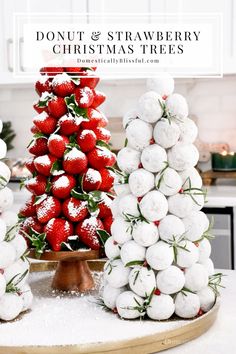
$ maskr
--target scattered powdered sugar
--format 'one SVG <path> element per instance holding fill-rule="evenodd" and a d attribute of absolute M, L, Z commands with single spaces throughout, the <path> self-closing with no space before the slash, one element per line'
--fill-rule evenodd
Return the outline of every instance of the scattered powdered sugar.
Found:
<path fill-rule="evenodd" d="M 41 218 L 48 214 L 49 211 L 55 206 L 54 197 L 50 196 L 49 196 L 41 202 L 37 211 L 38 218 Z"/>
<path fill-rule="evenodd" d="M 101 176 L 99 172 L 99 171 L 89 168 L 85 175 L 85 180 L 92 183 L 101 182 L 102 180 Z"/>
<path fill-rule="evenodd" d="M 82 200 L 80 205 L 76 204 L 75 204 L 73 200 L 70 200 L 68 204 L 68 209 L 69 213 L 71 216 L 72 217 L 77 217 L 84 208 L 87 207 L 87 202 Z"/>
<path fill-rule="evenodd" d="M 102 147 L 99 146 L 97 149 L 97 153 L 98 157 L 105 157 L 110 158 L 111 154 L 110 150 L 106 149 L 108 148 Z"/>
<path fill-rule="evenodd" d="M 51 165 L 51 161 L 48 155 L 44 155 L 40 156 L 36 158 L 35 158 L 34 162 L 44 166 L 49 166 Z"/>
<path fill-rule="evenodd" d="M 24 185 L 26 186 L 30 186 L 35 184 L 36 182 L 37 184 L 37 179 L 38 178 L 35 177 L 31 178 L 27 180 L 25 180 Z"/>
<path fill-rule="evenodd" d="M 69 178 L 66 176 L 62 176 L 58 178 L 53 184 L 55 189 L 59 189 L 64 187 L 68 187 L 70 184 Z"/>
<path fill-rule="evenodd" d="M 64 160 L 68 161 L 73 160 L 78 158 L 80 159 L 84 158 L 84 153 L 79 150 L 75 147 L 73 147 L 70 152 L 69 152 L 64 156 Z"/>
<path fill-rule="evenodd" d="M 59 141 L 57 142 L 62 141 L 63 141 L 62 135 L 61 137 L 59 134 L 51 134 L 51 135 L 48 140 L 49 141 Z"/>
<path fill-rule="evenodd" d="M 84 220 L 82 224 L 83 228 L 88 229 L 86 230 L 90 230 L 92 231 L 97 228 L 98 225 L 97 218 L 92 216 L 89 218 Z"/>
<path fill-rule="evenodd" d="M 81 89 L 80 103 L 83 104 L 89 103 L 91 91 L 92 90 L 87 87 L 83 87 L 85 88 L 82 91 Z"/>
<path fill-rule="evenodd" d="M 47 91 L 46 91 L 42 93 L 40 99 L 40 101 L 43 101 L 48 98 L 48 96 L 52 97 L 53 95 Z"/>
<path fill-rule="evenodd" d="M 33 120 L 38 122 L 42 122 L 45 121 L 48 116 L 48 114 L 44 111 L 42 112 L 36 116 L 35 116 Z"/>
<path fill-rule="evenodd" d="M 86 129 L 82 131 L 79 137 L 81 138 L 79 139 L 85 139 L 86 136 L 92 134 L 93 134 L 96 139 L 96 136 L 94 132 L 90 130 Z"/>
<path fill-rule="evenodd" d="M 55 85 L 59 85 L 63 83 L 70 82 L 71 80 L 70 76 L 65 73 L 61 73 L 63 74 L 57 74 L 53 79 L 52 84 Z"/>
<path fill-rule="evenodd" d="M 47 75 L 41 75 L 38 80 L 38 82 L 42 83 L 40 84 L 45 84 L 46 82 L 49 78 Z"/>
<path fill-rule="evenodd" d="M 82 294 L 78 295 L 74 292 L 70 293 L 65 293 L 54 291 L 50 288 L 53 272 L 45 272 L 39 273 L 30 273 L 30 283 L 34 296 L 32 311 L 25 313 L 17 320 L 7 323 L 0 324 L 0 346 L 9 346 L 46 345 L 50 346 L 57 345 L 79 345 L 93 343 L 103 343 L 111 341 L 115 342 L 121 340 L 132 339 L 149 335 L 180 327 L 192 321 L 181 321 L 165 322 L 133 320 L 122 320 L 117 316 L 110 312 L 106 312 L 97 303 L 99 283 L 101 277 L 101 273 L 93 273 L 97 289 L 91 292 L 87 295 Z"/>

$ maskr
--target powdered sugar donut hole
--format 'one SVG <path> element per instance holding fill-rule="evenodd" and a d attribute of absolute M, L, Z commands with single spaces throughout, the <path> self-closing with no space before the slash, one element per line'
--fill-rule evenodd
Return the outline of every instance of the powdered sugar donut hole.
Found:
<path fill-rule="evenodd" d="M 165 149 L 169 148 L 176 144 L 179 139 L 180 135 L 180 129 L 179 127 L 173 120 L 169 122 L 166 118 L 161 118 L 156 124 L 154 128 L 153 135 L 155 142 Z"/>
<path fill-rule="evenodd" d="M 198 262 L 201 264 L 202 264 L 207 271 L 209 276 L 213 275 L 215 272 L 213 261 L 209 258 L 208 259 L 202 262 Z"/>
<path fill-rule="evenodd" d="M 111 233 L 114 239 L 114 241 L 118 243 L 119 244 L 123 244 L 128 241 L 132 239 L 130 223 L 126 222 L 120 215 L 113 220 L 111 227 Z M 110 244 L 110 242 L 107 247 L 108 247 L 109 250 L 111 246 Z"/>
<path fill-rule="evenodd" d="M 33 295 L 29 285 L 27 284 L 22 285 L 24 286 L 20 286 L 21 295 L 20 296 L 23 302 L 23 307 L 22 311 L 26 311 L 26 310 L 30 309 L 33 301 Z"/>
<path fill-rule="evenodd" d="M 193 206 L 193 211 L 199 211 L 204 207 L 205 201 L 205 196 L 202 194 L 197 194 L 201 192 L 199 191 L 200 192 L 196 191 L 193 191 L 192 195 L 194 199 Z"/>
<path fill-rule="evenodd" d="M 114 218 L 120 215 L 119 212 L 119 204 L 121 197 L 117 196 L 118 197 L 114 198 L 111 204 L 111 206 L 110 206 L 113 218 Z"/>
<path fill-rule="evenodd" d="M 121 246 L 120 255 L 122 261 L 125 266 L 128 266 L 128 263 L 135 261 L 141 261 L 141 262 L 145 260 L 146 249 L 142 246 L 137 243 L 133 240 L 131 240 L 125 243 Z"/>
<path fill-rule="evenodd" d="M 18 294 L 14 293 L 6 293 L 1 297 L 0 298 L 0 318 L 5 321 L 10 321 L 14 319 L 19 315 L 23 308 L 23 301 L 21 297 Z"/>
<path fill-rule="evenodd" d="M 133 216 L 138 217 L 140 213 L 139 214 L 138 206 L 138 202 L 137 198 L 133 195 L 131 193 L 120 198 L 119 203 L 119 212 L 121 216 L 124 216 L 125 214 L 129 214 Z"/>
<path fill-rule="evenodd" d="M 187 169 L 179 172 L 179 174 L 182 180 L 183 189 L 189 189 L 190 187 L 195 188 L 201 188 L 202 186 L 202 180 L 200 175 L 197 170 L 193 167 L 191 167 Z"/>
<path fill-rule="evenodd" d="M 15 261 L 16 257 L 16 252 L 14 248 L 9 242 L 3 241 L 1 242 L 0 243 L 0 268 L 4 268 L 3 269 L 8 267 Z M 0 317 L 1 319 L 1 315 Z"/>
<path fill-rule="evenodd" d="M 185 273 L 185 287 L 190 290 L 194 292 L 200 291 L 201 289 L 205 288 L 208 284 L 208 274 L 205 268 L 200 264 L 196 263 L 189 268 L 186 268 Z"/>
<path fill-rule="evenodd" d="M 27 248 L 27 243 L 25 239 L 21 234 L 17 233 L 16 233 L 14 237 L 10 242 L 10 243 L 14 248 L 16 252 L 16 259 L 20 258 L 26 252 Z"/>
<path fill-rule="evenodd" d="M 170 318 L 173 314 L 175 310 L 175 307 L 174 302 L 171 296 L 163 294 L 157 295 L 154 294 L 149 305 L 147 309 L 147 314 L 149 318 L 160 321 L 161 320 L 166 320 Z"/>
<path fill-rule="evenodd" d="M 133 292 L 131 291 L 125 291 L 119 295 L 116 301 L 116 306 L 118 313 L 119 314 L 121 318 L 128 319 L 133 319 L 138 318 L 142 316 L 144 316 L 145 313 L 138 310 L 137 305 L 138 303 L 141 309 L 142 305 L 143 307 L 144 299 Z"/>
<path fill-rule="evenodd" d="M 139 169 L 131 173 L 129 177 L 129 187 L 133 195 L 137 197 L 141 197 L 154 188 L 154 174 L 142 168 Z"/>
<path fill-rule="evenodd" d="M 144 168 L 149 171 L 155 173 L 161 171 L 166 165 L 167 160 L 167 156 L 166 152 L 163 148 L 156 144 L 152 144 L 147 147 L 142 151 L 141 158 L 141 162 Z"/>
<path fill-rule="evenodd" d="M 106 256 L 110 259 L 115 258 L 120 256 L 120 248 L 118 244 L 114 239 L 112 236 L 108 238 L 105 243 L 105 252 Z"/>
<path fill-rule="evenodd" d="M 153 290 L 156 286 L 156 283 L 155 274 L 153 270 L 146 267 L 134 267 L 131 271 L 129 275 L 129 286 L 133 292 L 140 296 L 145 297 L 149 296 Z"/>
<path fill-rule="evenodd" d="M 113 310 L 116 306 L 116 301 L 118 296 L 126 290 L 126 288 L 124 287 L 119 288 L 115 288 L 111 286 L 107 283 L 108 284 L 105 284 L 103 291 L 103 300 L 105 305 L 109 308 Z"/>
<path fill-rule="evenodd" d="M 175 93 L 173 94 L 172 94 L 167 98 L 165 102 L 166 104 L 166 108 L 170 115 L 176 117 L 180 119 L 183 119 L 187 117 L 188 115 L 188 105 L 185 98 L 182 95 Z"/>
<path fill-rule="evenodd" d="M 0 190 L 0 211 L 4 211 L 7 210 L 12 207 L 14 201 L 13 192 L 7 187 L 6 187 Z"/>
<path fill-rule="evenodd" d="M 129 186 L 129 184 L 128 183 L 124 183 L 118 184 L 120 183 L 114 183 L 113 187 L 116 195 L 119 196 L 123 196 L 127 195 L 131 193 Z"/>
<path fill-rule="evenodd" d="M 134 226 L 132 234 L 134 240 L 140 245 L 146 247 L 148 247 L 156 243 L 159 237 L 158 230 L 157 226 L 153 223 L 144 221 L 140 221 Z"/>
<path fill-rule="evenodd" d="M 124 286 L 128 284 L 128 279 L 130 271 L 130 267 L 125 267 L 120 259 L 116 259 L 114 260 L 110 260 L 105 264 L 104 269 L 104 278 L 112 287 L 119 288 Z"/>
<path fill-rule="evenodd" d="M 189 240 L 193 242 L 198 240 L 202 237 L 203 233 L 207 230 L 209 225 L 209 221 L 207 217 L 203 212 L 199 211 L 193 211 L 193 212 L 188 215 L 188 216 L 183 218 L 182 220 L 185 226 L 185 237 Z"/>
<path fill-rule="evenodd" d="M 0 242 L 3 241 L 6 235 L 7 230 L 7 226 L 4 220 L 0 219 Z"/>
<path fill-rule="evenodd" d="M 9 228 L 10 228 L 14 226 L 18 221 L 18 217 L 17 213 L 14 212 L 10 210 L 5 210 L 7 211 L 3 211 L 0 215 L 0 220 L 3 220 L 6 224 L 8 229 Z"/>
<path fill-rule="evenodd" d="M 126 130 L 126 135 L 128 142 L 128 146 L 139 151 L 141 151 L 150 144 L 150 140 L 152 139 L 153 130 L 152 125 L 140 119 L 134 119 L 128 126 Z"/>
<path fill-rule="evenodd" d="M 198 292 L 197 294 L 200 300 L 200 305 L 201 309 L 205 312 L 207 312 L 212 308 L 215 303 L 216 299 L 216 297 L 211 287 L 207 286 L 207 287 Z"/>
<path fill-rule="evenodd" d="M 156 221 L 160 220 L 164 217 L 165 217 L 168 211 L 168 205 L 167 200 L 163 194 L 157 191 L 150 191 L 143 197 L 139 205 L 142 214 L 147 220 L 152 221 Z"/>
<path fill-rule="evenodd" d="M 9 168 L 6 164 L 1 161 L 0 162 L 0 189 L 3 189 L 8 183 L 10 179 L 11 173 L 10 169 Z"/>
<path fill-rule="evenodd" d="M 3 123 L 1 119 L 0 121 L 0 132 L 1 134 L 3 127 Z"/>
<path fill-rule="evenodd" d="M 184 118 L 183 120 L 179 121 L 178 120 L 178 124 L 180 129 L 180 141 L 181 141 L 188 144 L 192 143 L 196 140 L 198 133 L 198 129 L 194 121 L 188 118 Z"/>
<path fill-rule="evenodd" d="M 168 152 L 168 160 L 170 167 L 178 171 L 182 171 L 194 166 L 197 164 L 199 157 L 199 153 L 196 147 L 192 144 L 185 144 L 181 142 L 177 142 L 176 145 L 171 148 Z"/>
<path fill-rule="evenodd" d="M 164 95 L 164 97 L 168 96 L 173 93 L 174 89 L 174 79 L 167 73 L 163 73 L 165 74 L 160 73 L 157 77 L 147 79 L 147 89 L 150 90 L 154 91 L 163 97 Z"/>
<path fill-rule="evenodd" d="M 175 314 L 182 318 L 186 318 L 186 319 L 195 317 L 198 313 L 200 308 L 200 301 L 199 297 L 195 294 L 188 292 L 183 293 L 178 293 L 175 299 Z"/>
<path fill-rule="evenodd" d="M 1 139 L 0 140 L 0 159 L 1 159 L 5 158 L 7 151 L 7 146 L 5 142 Z"/>
<path fill-rule="evenodd" d="M 150 266 L 152 268 L 156 270 L 162 270 L 167 268 L 173 263 L 174 257 L 173 248 L 169 245 L 166 243 L 162 241 L 158 241 L 158 242 L 148 248 L 146 254 L 146 258 L 147 262 Z"/>
<path fill-rule="evenodd" d="M 178 193 L 168 198 L 168 205 L 169 213 L 173 214 L 178 217 L 180 218 L 184 218 L 188 216 L 193 210 L 193 202 L 190 196 L 186 194 L 184 194 Z"/>
<path fill-rule="evenodd" d="M 117 157 L 117 163 L 120 170 L 125 172 L 125 173 L 129 174 L 134 171 L 137 170 L 141 161 L 141 153 L 138 151 L 132 148 L 128 147 L 124 147 L 118 152 Z"/>
<path fill-rule="evenodd" d="M 130 110 L 124 114 L 122 122 L 124 130 L 125 129 L 126 129 L 131 121 L 136 120 L 134 119 L 138 118 L 137 110 L 135 109 L 131 109 L 133 110 Z"/>
<path fill-rule="evenodd" d="M 190 267 L 194 264 L 199 260 L 199 250 L 194 243 L 191 242 L 186 240 L 184 240 L 178 243 L 178 245 L 181 246 L 177 248 L 177 258 L 176 262 L 179 267 L 183 268 Z"/>
<path fill-rule="evenodd" d="M 158 190 L 162 193 L 167 196 L 170 196 L 175 194 L 178 193 L 182 186 L 182 182 L 181 178 L 177 172 L 173 169 L 168 167 L 166 169 L 160 172 L 156 175 L 155 181 L 155 185 Z"/>
<path fill-rule="evenodd" d="M 0 273 L 0 298 L 3 294 L 4 296 L 4 294 L 6 290 L 6 281 L 4 276 Z"/>
<path fill-rule="evenodd" d="M 144 121 L 150 123 L 154 123 L 156 122 L 162 117 L 163 111 L 162 107 L 163 101 L 162 97 L 157 93 L 154 91 L 149 91 L 147 92 L 141 96 L 138 102 L 137 107 L 138 116 Z"/>
<path fill-rule="evenodd" d="M 185 233 L 185 228 L 184 224 L 182 220 L 176 216 L 171 214 L 166 216 L 160 221 L 160 223 L 158 227 L 160 238 L 164 241 L 169 241 L 173 240 L 173 238 L 177 239 L 182 235 Z"/>
<path fill-rule="evenodd" d="M 180 291 L 184 286 L 185 282 L 185 278 L 183 273 L 178 267 L 171 265 L 169 268 L 162 270 L 158 272 L 156 277 L 157 285 L 158 289 L 163 293 L 168 295 L 176 293 Z"/>
<path fill-rule="evenodd" d="M 211 251 L 211 245 L 208 239 L 204 238 L 198 243 L 199 257 L 199 262 L 201 263 L 205 261 L 210 257 Z"/>

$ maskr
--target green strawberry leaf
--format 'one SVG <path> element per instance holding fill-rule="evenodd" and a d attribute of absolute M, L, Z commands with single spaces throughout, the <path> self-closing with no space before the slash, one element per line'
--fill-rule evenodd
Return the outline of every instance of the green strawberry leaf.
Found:
<path fill-rule="evenodd" d="M 48 193 L 50 192 L 52 185 L 50 179 L 47 180 L 46 188 L 45 192 Z"/>
<path fill-rule="evenodd" d="M 37 105 L 38 107 L 42 108 L 47 106 L 49 100 L 50 100 L 55 96 L 51 93 L 49 93 L 45 95 L 43 94 L 40 98 Z"/>
<path fill-rule="evenodd" d="M 96 231 L 103 245 L 105 245 L 105 243 L 110 236 L 111 238 L 111 235 L 106 231 L 102 229 L 97 229 Z"/>
<path fill-rule="evenodd" d="M 71 193 L 72 197 L 73 197 L 80 200 L 87 201 L 89 200 L 89 195 L 86 193 L 85 192 L 83 193 L 78 192 L 74 189 L 72 189 Z"/>
<path fill-rule="evenodd" d="M 31 245 L 34 249 L 35 247 L 35 254 L 37 258 L 40 258 L 45 249 L 47 245 L 47 242 L 45 241 L 46 237 L 46 235 L 45 233 L 37 234 L 32 234 L 31 236 L 25 233 L 26 237 L 31 241 Z"/>
<path fill-rule="evenodd" d="M 126 264 L 125 263 L 125 267 L 129 267 L 137 265 L 143 265 L 144 261 L 136 260 L 132 261 L 131 261 Z"/>
<path fill-rule="evenodd" d="M 47 194 L 42 194 L 44 195 L 36 196 L 35 199 L 34 205 L 38 205 L 39 204 L 44 200 L 47 198 Z"/>
<path fill-rule="evenodd" d="M 104 194 L 100 191 L 91 191 L 93 192 L 89 192 L 89 196 L 91 196 L 94 201 L 97 202 L 101 202 L 103 198 L 102 199 L 102 194 Z"/>
<path fill-rule="evenodd" d="M 50 173 L 53 175 L 60 175 L 64 173 L 64 170 L 62 168 L 62 161 L 58 160 L 56 160 L 53 164 L 51 168 Z"/>
<path fill-rule="evenodd" d="M 78 86 L 80 83 L 80 78 L 72 77 L 71 76 L 71 81 L 76 85 Z"/>
<path fill-rule="evenodd" d="M 126 138 L 125 140 L 124 147 L 127 147 L 128 143 L 128 139 Z"/>
<path fill-rule="evenodd" d="M 109 150 L 111 150 L 111 146 L 105 142 L 101 140 L 97 140 L 96 145 L 96 146 L 100 147 L 104 147 L 108 149 Z"/>
<path fill-rule="evenodd" d="M 78 105 L 75 99 L 75 95 L 73 94 L 70 96 L 65 98 L 65 101 L 68 109 L 71 114 L 75 116 L 82 117 L 86 120 L 88 120 L 87 113 L 87 109 L 78 107 Z"/>

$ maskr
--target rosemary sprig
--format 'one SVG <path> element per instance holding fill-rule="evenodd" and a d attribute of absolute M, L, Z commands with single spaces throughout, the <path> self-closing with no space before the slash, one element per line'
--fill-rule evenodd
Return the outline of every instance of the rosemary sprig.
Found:
<path fill-rule="evenodd" d="M 104 267 L 105 272 L 109 267 L 108 274 L 109 275 L 110 275 L 113 269 L 113 268 L 117 267 L 116 265 L 112 264 L 113 261 L 117 259 L 120 259 L 119 255 L 118 257 L 116 257 L 109 261 L 109 264 L 108 262 L 105 268 Z"/>
<path fill-rule="evenodd" d="M 185 287 L 183 287 L 180 292 L 181 293 L 185 296 L 187 296 L 187 293 L 197 294 L 193 291 L 192 291 L 189 289 Z"/>
<path fill-rule="evenodd" d="M 136 226 L 138 222 L 144 222 L 149 223 L 149 222 L 142 214 L 140 210 L 140 208 L 138 204 L 137 206 L 140 214 L 138 215 L 140 216 L 135 216 L 131 214 L 127 213 L 123 213 L 123 214 L 125 221 L 129 223 L 130 224 L 126 231 L 130 231 L 131 235 L 133 232 L 133 230 L 135 226 Z"/>
<path fill-rule="evenodd" d="M 163 183 L 164 178 L 164 174 L 166 170 L 169 166 L 168 162 L 166 161 L 164 162 L 166 166 L 157 174 L 160 176 L 156 187 L 158 188 L 156 189 L 159 189 L 161 185 L 162 181 Z"/>
<path fill-rule="evenodd" d="M 222 277 L 225 276 L 224 274 L 220 273 L 215 273 L 209 277 L 209 281 L 208 285 L 212 290 L 214 293 L 216 297 L 220 295 L 219 288 L 225 288 L 225 286 L 221 285 Z"/>
<path fill-rule="evenodd" d="M 181 122 L 184 121 L 176 115 L 172 114 L 167 108 L 165 102 L 160 102 L 162 101 L 158 100 L 161 107 L 163 111 L 163 113 L 162 118 L 167 119 L 169 123 L 170 125 L 172 121 L 173 120 L 175 120 Z"/>
<path fill-rule="evenodd" d="M 176 264 L 178 255 L 178 250 L 181 249 L 187 252 L 190 252 L 188 248 L 187 250 L 187 245 L 186 241 L 187 241 L 185 238 L 185 234 L 182 235 L 177 237 L 178 236 L 173 235 L 172 237 L 173 238 L 163 242 L 169 244 L 173 249 L 174 257 L 174 261 Z"/>
<path fill-rule="evenodd" d="M 212 230 L 214 223 L 214 218 L 212 217 L 207 230 L 202 234 L 201 238 L 195 241 L 196 242 L 200 242 L 205 238 L 209 240 L 209 241 L 215 238 L 216 237 L 212 234 Z"/>
<path fill-rule="evenodd" d="M 201 206 L 197 201 L 194 196 L 199 195 L 203 195 L 204 197 L 204 201 L 205 203 L 207 192 L 207 191 L 200 188 L 192 187 L 191 180 L 189 176 L 184 183 L 183 186 L 188 182 L 189 186 L 187 188 L 183 188 L 181 192 L 180 193 L 182 194 L 189 195 L 196 205 Z"/>
<path fill-rule="evenodd" d="M 5 236 L 4 241 L 9 242 L 13 240 L 15 238 L 16 234 L 19 230 L 20 224 L 21 224 L 21 220 L 20 220 L 8 230 Z"/>
<path fill-rule="evenodd" d="M 115 174 L 118 178 L 119 179 L 118 182 L 120 184 L 127 184 L 129 179 L 129 174 L 125 173 L 126 172 L 120 171 L 118 170 L 113 167 L 109 166 L 108 168 L 107 166 L 107 169 L 115 173 Z"/>
<path fill-rule="evenodd" d="M 18 288 L 17 285 L 24 279 L 28 272 L 28 270 L 27 270 L 22 274 L 17 274 L 12 278 L 10 280 L 7 284 L 6 287 L 6 292 L 9 293 L 16 293 L 20 292 L 19 286 Z"/>

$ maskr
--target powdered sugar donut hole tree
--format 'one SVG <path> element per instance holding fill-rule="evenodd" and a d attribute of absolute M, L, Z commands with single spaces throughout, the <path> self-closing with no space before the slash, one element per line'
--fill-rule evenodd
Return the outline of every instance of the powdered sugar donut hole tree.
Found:
<path fill-rule="evenodd" d="M 138 99 L 137 107 L 125 114 L 123 124 L 126 131 L 126 146 L 118 152 L 117 163 L 119 168 L 114 186 L 117 196 L 112 203 L 113 222 L 111 226 L 112 237 L 106 241 L 105 248 L 106 255 L 109 259 L 105 265 L 103 298 L 105 306 L 125 319 L 145 317 L 155 320 L 166 320 L 176 315 L 182 318 L 194 318 L 210 310 L 215 303 L 222 275 L 214 273 L 214 268 L 210 258 L 211 248 L 209 240 L 211 236 L 209 221 L 201 210 L 204 205 L 205 196 L 200 175 L 195 167 L 199 156 L 198 151 L 193 143 L 197 135 L 197 126 L 188 116 L 188 106 L 184 96 L 174 92 L 174 80 L 166 74 L 147 81 L 148 91 Z"/>
<path fill-rule="evenodd" d="M 18 215 L 10 210 L 13 204 L 13 192 L 7 187 L 11 174 L 9 167 L 2 161 L 0 161 L 0 320 L 9 321 L 14 319 L 22 312 L 28 310 L 31 306 L 33 296 L 27 281 L 29 270 L 29 263 L 26 257 L 27 244 L 23 236 L 19 234 Z M 4 141 L 0 138 L 0 153 L 1 159 L 5 158 L 7 149 Z M 2 123 L 0 120 L 0 127 L 2 127 Z"/>
<path fill-rule="evenodd" d="M 96 68 L 77 68 L 59 67 L 41 69 L 41 76 L 34 86 L 39 98 L 38 102 L 33 105 L 37 113 L 33 120 L 33 138 L 28 147 L 30 153 L 34 156 L 25 164 L 33 176 L 23 182 L 25 187 L 33 194 L 19 212 L 22 219 L 22 231 L 26 236 L 33 251 L 31 256 L 43 259 L 58 260 L 64 259 L 67 255 L 76 259 L 68 264 L 61 262 L 53 282 L 53 287 L 62 290 L 88 290 L 93 284 L 87 264 L 82 260 L 100 257 L 101 240 L 109 236 L 112 217 L 110 207 L 112 200 L 110 192 L 114 179 L 114 173 L 109 169 L 116 161 L 116 156 L 110 151 L 109 141 L 112 134 L 105 128 L 109 122 L 105 116 L 98 108 L 105 101 L 105 95 L 95 89 L 100 79 L 95 74 Z M 74 273 L 75 279 L 71 279 Z M 80 278 L 84 273 L 84 279 Z"/>

